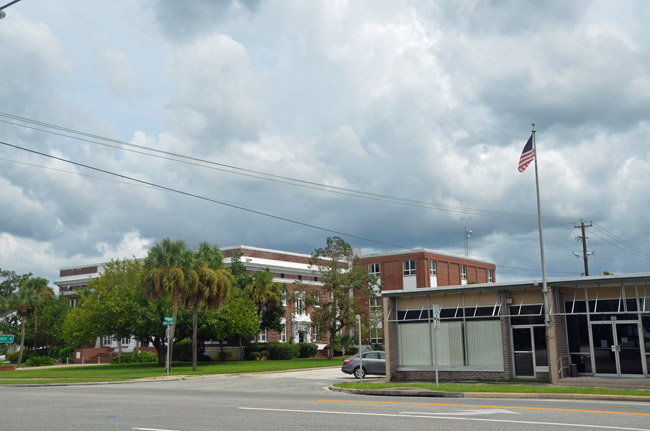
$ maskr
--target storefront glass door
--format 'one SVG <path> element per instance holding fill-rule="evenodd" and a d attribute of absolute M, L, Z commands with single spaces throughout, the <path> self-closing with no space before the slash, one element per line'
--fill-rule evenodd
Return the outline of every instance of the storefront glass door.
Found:
<path fill-rule="evenodd" d="M 638 323 L 604 322 L 592 322 L 592 336 L 594 352 L 595 374 L 631 375 L 643 374 L 641 352 L 638 328 Z"/>

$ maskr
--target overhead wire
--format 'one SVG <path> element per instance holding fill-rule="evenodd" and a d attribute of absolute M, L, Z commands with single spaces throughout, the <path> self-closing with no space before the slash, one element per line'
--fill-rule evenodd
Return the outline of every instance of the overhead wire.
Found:
<path fill-rule="evenodd" d="M 17 149 L 46 157 L 66 163 L 125 179 L 142 184 L 144 184 L 164 190 L 214 203 L 282 221 L 336 234 L 369 242 L 403 250 L 409 249 L 406 247 L 355 235 L 310 224 L 266 213 L 241 206 L 210 198 L 196 194 L 142 180 L 96 167 L 62 158 L 2 141 L 0 141 L 0 144 Z"/>
<path fill-rule="evenodd" d="M 306 188 L 373 200 L 434 209 L 443 211 L 529 221 L 537 221 L 537 216 L 533 215 L 482 209 L 436 203 L 432 202 L 383 194 L 324 184 L 240 167 L 140 145 L 60 126 L 22 117 L 11 114 L 0 112 L 0 116 L 28 124 L 21 124 L 10 121 L 0 120 L 0 122 L 69 138 L 90 143 L 168 160 L 245 176 L 267 181 L 271 181 Z M 577 218 L 553 216 L 543 216 L 544 221 L 556 223 L 574 222 Z M 35 125 L 48 128 L 113 143 L 118 145 L 112 145 L 97 141 L 70 135 L 36 127 Z M 160 156 L 152 153 L 162 154 L 169 157 Z M 148 152 L 133 150 L 135 148 Z"/>
<path fill-rule="evenodd" d="M 128 181 L 122 181 L 109 178 L 86 174 L 75 171 L 69 171 L 61 169 L 14 160 L 2 158 L 0 158 L 1 161 L 49 170 L 69 174 L 105 181 L 139 187 L 158 190 L 158 187 L 135 183 Z M 246 207 L 263 209 L 280 213 L 296 215 L 304 217 L 315 218 L 349 224 L 355 223 L 348 220 L 337 219 L 329 217 L 324 217 L 319 215 L 307 214 L 262 206 L 232 201 L 223 201 L 225 202 Z"/>

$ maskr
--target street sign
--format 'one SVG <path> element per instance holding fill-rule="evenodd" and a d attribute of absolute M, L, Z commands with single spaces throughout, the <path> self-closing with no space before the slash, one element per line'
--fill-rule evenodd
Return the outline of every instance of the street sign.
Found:
<path fill-rule="evenodd" d="M 174 321 L 172 317 L 164 317 L 163 324 L 165 326 L 170 326 L 174 324 Z"/>
<path fill-rule="evenodd" d="M 433 326 L 435 330 L 439 330 L 440 328 L 440 306 L 438 305 L 434 305 L 432 306 L 433 316 L 433 321 L 432 319 Z"/>
<path fill-rule="evenodd" d="M 0 335 L 0 343 L 13 343 L 14 341 L 14 335 Z"/>

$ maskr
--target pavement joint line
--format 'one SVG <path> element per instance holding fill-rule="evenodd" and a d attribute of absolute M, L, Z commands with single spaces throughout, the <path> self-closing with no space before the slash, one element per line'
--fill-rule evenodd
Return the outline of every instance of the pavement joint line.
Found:
<path fill-rule="evenodd" d="M 520 420 L 458 417 L 452 416 L 409 415 L 398 413 L 381 413 L 359 412 L 330 411 L 326 410 L 310 410 L 288 409 L 258 408 L 260 407 L 239 407 L 240 410 L 250 410 L 276 412 L 305 413 L 327 414 L 338 415 L 365 416 L 394 417 L 403 418 L 415 418 L 445 420 L 456 421 L 481 422 L 504 423 L 509 423 L 523 425 L 539 425 L 565 428 L 569 427 L 574 428 L 607 429 L 614 430 L 637 431 L 648 431 L 648 428 L 638 428 L 614 426 L 591 424 L 579 424 Z"/>
<path fill-rule="evenodd" d="M 438 406 L 457 407 L 468 407 L 487 408 L 510 409 L 546 411 L 573 412 L 574 413 L 587 413 L 608 414 L 650 417 L 650 413 L 625 412 L 607 411 L 596 410 L 576 409 L 553 408 L 547 407 L 535 407 L 513 406 L 478 405 L 466 404 L 442 403 L 405 402 L 389 401 L 348 400 L 338 400 L 316 399 L 312 401 L 319 402 L 346 403 L 375 404 L 385 404 L 408 405 Z"/>

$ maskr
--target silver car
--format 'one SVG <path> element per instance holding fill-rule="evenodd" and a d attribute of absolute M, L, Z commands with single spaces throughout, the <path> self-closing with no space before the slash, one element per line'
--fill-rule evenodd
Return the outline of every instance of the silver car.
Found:
<path fill-rule="evenodd" d="M 386 375 L 386 370 L 385 351 L 371 351 L 367 352 L 363 352 L 362 355 L 361 368 L 358 354 L 343 360 L 342 371 L 347 374 L 352 374 L 357 378 L 361 378 L 368 374 L 371 375 Z"/>

